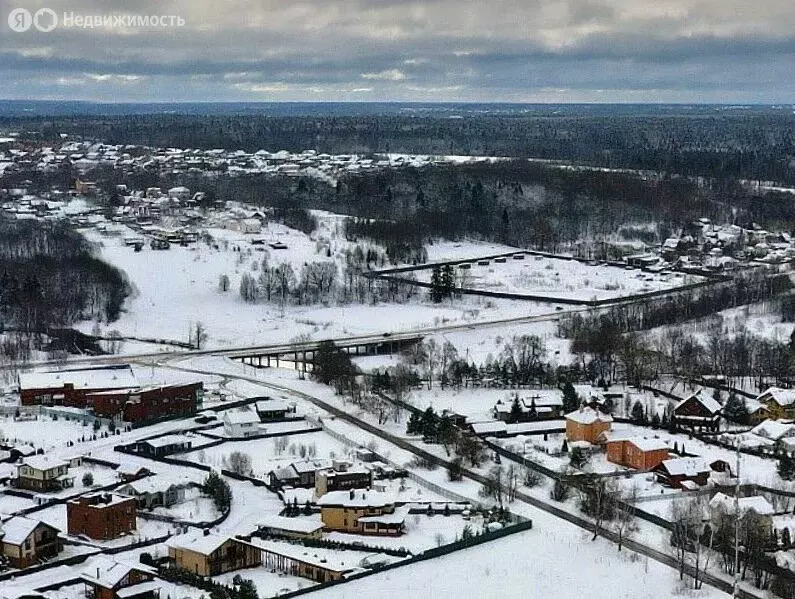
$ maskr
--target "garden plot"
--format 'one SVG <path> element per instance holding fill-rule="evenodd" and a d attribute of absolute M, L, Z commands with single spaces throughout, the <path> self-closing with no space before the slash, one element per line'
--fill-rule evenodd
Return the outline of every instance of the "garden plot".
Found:
<path fill-rule="evenodd" d="M 473 516 L 471 520 L 467 521 L 460 515 L 442 515 L 410 514 L 406 517 L 405 534 L 397 537 L 377 537 L 336 532 L 331 532 L 323 537 L 329 540 L 350 543 L 363 543 L 367 545 L 392 549 L 404 548 L 414 554 L 453 542 L 460 538 L 465 527 L 469 526 L 471 531 L 480 532 L 484 526 L 482 516 Z"/>
<path fill-rule="evenodd" d="M 250 456 L 254 476 L 263 477 L 270 471 L 299 460 L 315 458 L 320 459 L 349 456 L 349 449 L 329 436 L 321 432 L 295 434 L 290 436 L 246 441 L 232 441 L 180 455 L 180 458 L 219 469 L 228 467 L 230 455 L 236 451 Z"/>
<path fill-rule="evenodd" d="M 271 597 L 309 587 L 316 586 L 313 582 L 305 578 L 287 574 L 261 566 L 239 570 L 214 577 L 213 580 L 231 587 L 236 576 L 251 580 L 255 585 L 260 598 Z"/>
<path fill-rule="evenodd" d="M 46 415 L 37 415 L 34 420 L 15 420 L 13 415 L 2 415 L 0 419 L 0 439 L 12 444 L 29 444 L 46 451 L 53 448 L 66 446 L 67 442 L 78 442 L 85 436 L 93 435 L 92 428 L 79 422 L 61 417 L 54 418 Z M 79 449 L 75 448 L 74 453 L 79 453 Z"/>
<path fill-rule="evenodd" d="M 207 522 L 215 520 L 220 514 L 216 508 L 212 498 L 202 494 L 200 488 L 190 488 L 185 491 L 185 500 L 168 507 L 156 507 L 151 511 L 155 514 L 166 516 L 179 520 L 194 522 Z"/>
<path fill-rule="evenodd" d="M 705 281 L 704 277 L 679 273 L 652 273 L 606 265 L 555 258 L 520 254 L 525 256 L 521 260 L 508 257 L 504 263 L 489 261 L 489 265 L 479 265 L 475 260 L 467 270 L 455 266 L 458 285 L 465 288 L 504 293 L 584 301 L 614 299 L 634 294 L 673 289 L 687 284 Z M 418 281 L 430 283 L 432 272 L 429 268 L 415 271 Z"/>

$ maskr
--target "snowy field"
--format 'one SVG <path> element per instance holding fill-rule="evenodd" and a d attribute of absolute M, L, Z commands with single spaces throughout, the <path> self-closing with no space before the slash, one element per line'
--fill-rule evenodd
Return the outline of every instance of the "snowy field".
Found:
<path fill-rule="evenodd" d="M 357 599 L 361 597 L 377 597 L 381 599 L 404 599 L 408 597 L 443 599 L 457 599 L 468 597 L 570 599 L 584 597 L 591 599 L 659 599 L 663 597 L 697 597 L 701 599 L 717 599 L 729 596 L 705 586 L 698 592 L 682 591 L 674 570 L 626 551 L 619 553 L 613 545 L 601 539 L 591 543 L 589 533 L 546 514 L 534 512 L 532 530 L 436 559 L 373 575 L 362 580 L 320 591 L 315 596 L 319 599 Z"/>
<path fill-rule="evenodd" d="M 341 275 L 345 250 L 353 246 L 341 236 L 340 215 L 319 212 L 319 228 L 310 235 L 272 222 L 259 235 L 246 235 L 239 232 L 216 228 L 207 229 L 216 241 L 215 247 L 200 242 L 187 248 L 174 245 L 168 251 L 155 251 L 146 246 L 139 254 L 123 244 L 123 235 L 108 236 L 93 229 L 82 231 L 88 239 L 97 243 L 103 259 L 125 271 L 135 290 L 118 321 L 100 326 L 102 334 L 115 330 L 128 337 L 186 342 L 195 323 L 203 322 L 208 335 L 206 347 L 226 347 L 285 342 L 301 339 L 338 337 L 397 330 L 424 328 L 449 323 L 462 323 L 550 312 L 549 305 L 538 303 L 468 297 L 436 305 L 421 291 L 409 304 L 280 306 L 276 303 L 244 303 L 238 292 L 243 273 L 258 278 L 263 258 L 268 257 L 269 264 L 290 263 L 298 277 L 303 263 L 332 260 L 338 265 L 338 279 Z M 487 244 L 442 242 L 428 247 L 433 260 L 511 250 L 505 247 Z M 285 243 L 287 250 L 259 251 L 250 243 L 253 238 Z M 130 341 L 123 343 L 121 352 L 150 351 L 153 345 Z M 231 279 L 228 292 L 218 291 L 219 278 L 225 274 Z M 82 322 L 78 328 L 87 334 L 93 331 L 95 322 Z"/>
<path fill-rule="evenodd" d="M 597 300 L 618 298 L 626 295 L 670 289 L 704 280 L 704 277 L 679 273 L 655 274 L 635 269 L 625 269 L 614 266 L 538 256 L 526 255 L 521 260 L 510 257 L 502 264 L 490 260 L 488 265 L 480 265 L 475 261 L 468 270 L 455 267 L 458 283 L 461 287 L 497 292 L 565 298 L 575 300 Z M 414 271 L 419 281 L 430 282 L 432 270 L 428 269 Z"/>

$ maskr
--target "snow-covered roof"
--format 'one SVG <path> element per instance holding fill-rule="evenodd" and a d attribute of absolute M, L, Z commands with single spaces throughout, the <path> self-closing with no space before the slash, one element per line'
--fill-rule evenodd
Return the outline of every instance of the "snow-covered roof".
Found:
<path fill-rule="evenodd" d="M 232 410 L 225 412 L 223 417 L 224 423 L 231 424 L 256 424 L 260 423 L 259 416 L 253 411 L 247 408 L 240 408 L 242 409 Z"/>
<path fill-rule="evenodd" d="M 125 599 L 139 597 L 146 593 L 159 590 L 162 586 L 160 582 L 156 580 L 152 580 L 118 589 L 115 594 L 118 599 Z"/>
<path fill-rule="evenodd" d="M 494 421 L 488 421 L 471 423 L 470 426 L 476 435 L 493 434 L 507 431 L 507 426 L 505 422 L 496 420 Z"/>
<path fill-rule="evenodd" d="M 36 470 L 45 471 L 61 467 L 68 467 L 69 463 L 66 461 L 58 459 L 52 459 L 45 455 L 35 455 L 24 459 L 21 465 L 28 466 Z"/>
<path fill-rule="evenodd" d="M 292 544 L 261 539 L 254 537 L 249 544 L 263 550 L 324 569 L 344 573 L 357 569 L 359 565 L 346 555 L 351 552 L 343 552 L 324 550 L 320 548 L 310 548 Z"/>
<path fill-rule="evenodd" d="M 25 541 L 39 525 L 51 526 L 38 520 L 32 519 L 22 516 L 15 516 L 2 524 L 2 542 L 14 545 L 22 545 Z"/>
<path fill-rule="evenodd" d="M 270 528 L 309 534 L 313 533 L 323 528 L 323 523 L 318 517 L 299 517 L 291 518 L 273 515 L 269 515 L 259 519 L 259 526 L 265 528 Z"/>
<path fill-rule="evenodd" d="M 261 412 L 284 411 L 290 411 L 290 405 L 286 402 L 282 400 L 272 399 L 264 400 L 256 402 L 256 410 Z"/>
<path fill-rule="evenodd" d="M 317 505 L 322 507 L 339 506 L 354 508 L 355 507 L 386 507 L 394 504 L 394 498 L 390 495 L 379 491 L 360 489 L 353 489 L 342 491 L 333 491 L 325 494 L 317 500 Z"/>
<path fill-rule="evenodd" d="M 663 461 L 661 464 L 670 475 L 675 476 L 696 476 L 702 473 L 711 471 L 710 467 L 702 457 L 685 457 L 683 458 L 676 458 Z"/>
<path fill-rule="evenodd" d="M 386 514 L 379 516 L 369 516 L 358 518 L 358 522 L 363 523 L 375 523 L 387 525 L 403 524 L 409 513 L 409 507 L 405 506 L 396 509 L 392 514 Z"/>
<path fill-rule="evenodd" d="M 203 535 L 202 533 L 191 533 L 172 537 L 165 542 L 168 548 L 186 550 L 208 556 L 216 551 L 230 539 L 230 537 L 214 534 Z"/>
<path fill-rule="evenodd" d="M 761 496 L 751 496 L 739 498 L 738 502 L 741 514 L 753 509 L 758 515 L 774 515 L 774 509 L 767 499 Z M 735 498 L 719 492 L 712 499 L 709 504 L 711 508 L 722 507 L 728 514 L 733 514 L 735 509 Z"/>
<path fill-rule="evenodd" d="M 785 407 L 789 406 L 795 402 L 795 389 L 784 389 L 777 387 L 770 387 L 758 397 L 760 398 L 769 396 L 772 399 L 780 406 Z"/>
<path fill-rule="evenodd" d="M 122 462 L 116 470 L 117 474 L 128 476 L 135 476 L 145 471 L 149 469 L 142 465 L 130 462 Z"/>
<path fill-rule="evenodd" d="M 678 410 L 683 405 L 692 399 L 694 399 L 698 402 L 712 415 L 716 414 L 721 410 L 722 406 L 712 397 L 707 394 L 702 390 L 700 390 L 687 398 L 681 401 L 675 406 L 674 411 Z"/>
<path fill-rule="evenodd" d="M 153 439 L 149 439 L 143 442 L 154 448 L 164 447 L 172 445 L 181 445 L 187 443 L 192 443 L 192 441 L 180 435 L 166 435 Z"/>
<path fill-rule="evenodd" d="M 795 424 L 767 419 L 749 431 L 756 435 L 773 440 L 778 440 L 786 437 L 795 435 Z"/>
<path fill-rule="evenodd" d="M 138 382 L 129 364 L 119 367 L 98 367 L 74 370 L 23 373 L 19 375 L 19 381 L 20 389 L 37 389 L 60 388 L 67 384 L 71 384 L 76 389 L 109 389 L 132 388 L 139 387 Z"/>
<path fill-rule="evenodd" d="M 44 595 L 36 591 L 34 591 L 29 588 L 18 586 L 12 586 L 4 584 L 2 589 L 0 589 L 0 599 L 44 599 Z"/>
<path fill-rule="evenodd" d="M 584 407 L 565 415 L 566 419 L 577 423 L 586 425 L 595 423 L 596 422 L 612 422 L 612 417 L 599 411 L 589 407 Z"/>
<path fill-rule="evenodd" d="M 136 570 L 154 573 L 148 567 L 138 564 L 135 565 L 124 562 L 117 561 L 107 556 L 98 556 L 90 561 L 80 575 L 83 580 L 93 583 L 108 589 L 112 589 L 120 582 L 131 572 Z"/>
<path fill-rule="evenodd" d="M 669 449 L 668 444 L 662 439 L 658 438 L 636 437 L 632 437 L 625 440 L 631 443 L 642 451 L 650 451 L 665 450 Z"/>

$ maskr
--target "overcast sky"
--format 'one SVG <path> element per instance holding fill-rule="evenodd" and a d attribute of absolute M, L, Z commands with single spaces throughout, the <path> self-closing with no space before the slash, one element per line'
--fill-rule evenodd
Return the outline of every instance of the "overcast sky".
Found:
<path fill-rule="evenodd" d="M 0 0 L 3 15 L 0 39 L 0 98 L 118 101 L 476 101 L 543 102 L 666 102 L 795 103 L 795 1 L 791 0 L 217 0 L 49 0 Z M 64 13 L 80 16 L 175 15 L 185 20 L 184 27 L 64 27 Z M 59 23 L 52 32 L 12 32 L 7 19 L 13 9 L 23 7 L 33 13 L 44 6 L 58 14 Z"/>

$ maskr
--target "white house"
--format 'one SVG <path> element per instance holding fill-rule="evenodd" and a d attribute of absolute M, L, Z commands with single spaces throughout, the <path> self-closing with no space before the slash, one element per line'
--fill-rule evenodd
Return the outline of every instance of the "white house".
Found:
<path fill-rule="evenodd" d="M 258 234 L 261 232 L 261 221 L 255 218 L 248 218 L 240 221 L 239 225 L 241 233 Z"/>
<path fill-rule="evenodd" d="M 223 422 L 225 434 L 229 437 L 240 438 L 253 436 L 259 434 L 260 419 L 257 413 L 247 408 L 227 411 L 224 415 Z"/>

